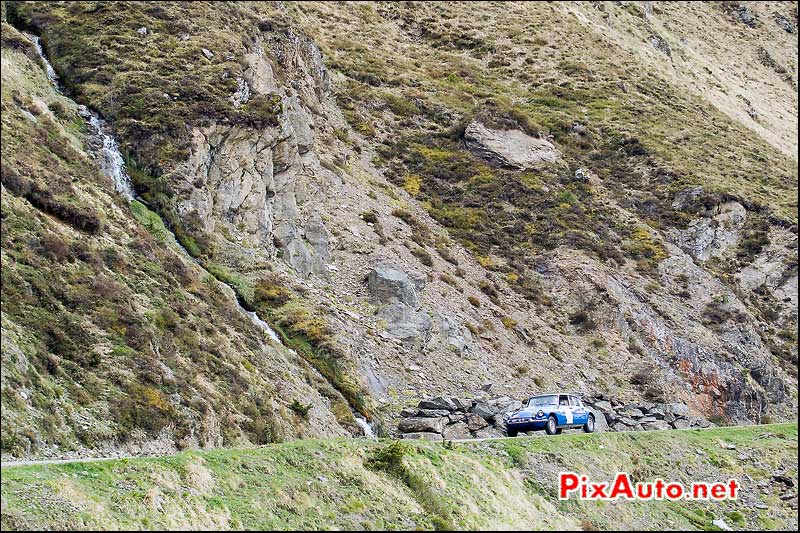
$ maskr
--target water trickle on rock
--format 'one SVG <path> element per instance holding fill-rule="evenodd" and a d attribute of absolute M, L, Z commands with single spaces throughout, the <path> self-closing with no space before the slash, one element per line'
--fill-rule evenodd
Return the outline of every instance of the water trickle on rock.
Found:
<path fill-rule="evenodd" d="M 114 182 L 115 190 L 122 195 L 129 201 L 133 200 L 136 196 L 130 177 L 125 169 L 125 164 L 115 137 L 111 134 L 108 127 L 98 115 L 84 106 L 79 106 L 79 112 L 87 121 L 90 131 L 89 145 L 94 149 L 95 154 L 100 160 L 101 171 Z M 59 94 L 63 94 L 58 76 L 53 67 L 45 55 L 39 37 L 32 34 L 23 32 L 24 36 L 32 42 L 45 67 L 47 78 Z"/>
<path fill-rule="evenodd" d="M 89 114 L 88 121 L 90 128 L 90 135 L 94 137 L 95 142 L 98 146 L 98 155 L 100 159 L 100 165 L 102 173 L 114 181 L 115 190 L 131 202 L 136 196 L 131 179 L 126 170 L 124 160 L 119 150 L 118 144 L 114 136 L 108 132 L 108 128 L 104 121 L 95 114 L 87 110 Z"/>
<path fill-rule="evenodd" d="M 254 325 L 265 331 L 271 339 L 280 344 L 281 341 L 276 333 L 270 326 L 270 325 L 260 318 L 255 312 L 242 311 L 249 316 Z"/>
<path fill-rule="evenodd" d="M 44 63 L 47 77 L 59 93 L 61 93 L 61 88 L 59 83 L 57 74 L 51 64 L 47 59 L 44 54 L 40 39 L 39 37 L 29 33 L 23 32 L 21 33 L 34 44 L 38 54 Z"/>
<path fill-rule="evenodd" d="M 354 417 L 357 424 L 361 427 L 364 432 L 364 436 L 368 438 L 377 440 L 377 438 L 374 434 L 372 427 L 366 420 L 357 414 L 356 413 Z"/>

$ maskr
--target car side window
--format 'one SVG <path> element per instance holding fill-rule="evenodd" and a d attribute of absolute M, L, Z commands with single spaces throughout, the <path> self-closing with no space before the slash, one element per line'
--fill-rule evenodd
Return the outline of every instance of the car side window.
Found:
<path fill-rule="evenodd" d="M 569 401 L 567 396 L 565 395 L 563 395 L 559 397 L 559 405 L 562 406 L 567 406 L 569 405 Z"/>
<path fill-rule="evenodd" d="M 581 407 L 581 403 L 579 399 L 578 398 L 574 396 L 570 396 L 569 398 L 570 402 L 570 405 L 574 407 Z"/>

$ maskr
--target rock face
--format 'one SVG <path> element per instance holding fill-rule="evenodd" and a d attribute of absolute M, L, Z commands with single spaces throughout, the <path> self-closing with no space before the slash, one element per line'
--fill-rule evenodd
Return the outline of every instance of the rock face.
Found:
<path fill-rule="evenodd" d="M 381 309 L 378 314 L 379 319 L 386 321 L 386 331 L 392 336 L 403 341 L 425 344 L 430 338 L 434 321 L 425 313 L 416 311 L 404 303 L 395 303 Z"/>
<path fill-rule="evenodd" d="M 745 224 L 747 216 L 746 210 L 739 202 L 726 202 L 716 206 L 710 216 L 700 218 L 692 221 L 687 229 L 673 231 L 673 240 L 679 247 L 696 259 L 703 261 L 723 255 L 726 251 L 737 244 L 741 231 Z"/>
<path fill-rule="evenodd" d="M 757 20 L 753 14 L 746 6 L 742 5 L 734 5 L 730 11 L 730 14 L 735 20 L 752 28 L 755 28 L 757 25 Z"/>
<path fill-rule="evenodd" d="M 419 308 L 419 300 L 417 294 L 417 288 L 420 282 L 415 283 L 407 273 L 390 264 L 383 264 L 375 267 L 369 272 L 367 284 L 370 294 L 378 303 L 385 304 L 401 303 L 411 308 L 415 309 Z"/>
<path fill-rule="evenodd" d="M 542 164 L 553 164 L 558 158 L 558 153 L 554 145 L 546 140 L 534 138 L 518 130 L 496 130 L 490 129 L 478 122 L 473 121 L 465 129 L 464 137 L 467 147 L 481 157 L 494 164 L 502 166 L 520 169 L 535 167 Z"/>
<path fill-rule="evenodd" d="M 253 49 L 244 55 L 245 69 L 242 77 L 236 79 L 236 90 L 230 97 L 233 107 L 239 107 L 256 97 L 279 101 L 279 112 L 273 125 L 255 128 L 216 124 L 192 130 L 190 157 L 167 173 L 166 177 L 176 190 L 176 212 L 185 223 L 196 225 L 208 235 L 225 235 L 224 247 L 235 245 L 241 250 L 271 259 L 279 255 L 302 279 L 311 276 L 327 277 L 330 258 L 330 235 L 319 212 L 305 212 L 303 205 L 310 193 L 339 180 L 331 171 L 322 167 L 314 149 L 316 124 L 308 106 L 317 107 L 329 92 L 329 79 L 318 49 L 308 39 L 291 34 L 276 42 L 265 43 L 259 39 Z M 276 78 L 274 65 L 261 46 L 271 46 L 279 68 L 292 74 L 292 85 Z M 215 55 L 204 48 L 203 54 L 211 60 Z"/>

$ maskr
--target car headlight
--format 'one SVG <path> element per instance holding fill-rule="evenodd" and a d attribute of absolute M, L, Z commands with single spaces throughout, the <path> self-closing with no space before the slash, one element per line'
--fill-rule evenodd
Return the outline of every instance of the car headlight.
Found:
<path fill-rule="evenodd" d="M 537 418 L 543 418 L 544 416 L 544 412 L 541 410 L 539 410 L 536 415 Z"/>

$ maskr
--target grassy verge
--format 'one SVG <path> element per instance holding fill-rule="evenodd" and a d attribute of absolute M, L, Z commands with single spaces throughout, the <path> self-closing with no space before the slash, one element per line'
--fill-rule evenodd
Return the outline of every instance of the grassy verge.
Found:
<path fill-rule="evenodd" d="M 779 499 L 786 489 L 771 478 L 777 469 L 793 480 L 797 475 L 797 423 L 705 430 L 540 437 L 466 443 L 455 446 L 418 441 L 400 444 L 357 440 L 307 440 L 255 448 L 189 452 L 162 458 L 7 468 L 2 476 L 2 528 L 128 528 L 363 529 L 664 529 L 713 529 L 712 520 L 722 518 L 731 526 L 764 529 L 792 528 L 798 518 L 789 501 Z M 594 480 L 608 480 L 619 470 L 627 470 L 638 480 L 713 481 L 735 477 L 743 484 L 742 495 L 736 502 L 647 502 L 585 503 L 572 500 L 560 503 L 555 496 L 557 472 L 566 468 L 587 474 Z M 766 480 L 768 488 L 763 490 L 756 485 Z M 768 509 L 755 508 L 763 502 Z"/>

